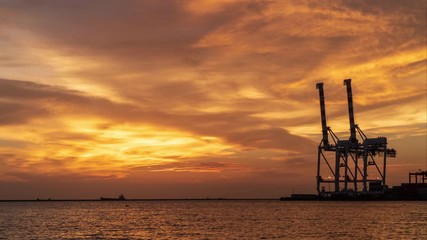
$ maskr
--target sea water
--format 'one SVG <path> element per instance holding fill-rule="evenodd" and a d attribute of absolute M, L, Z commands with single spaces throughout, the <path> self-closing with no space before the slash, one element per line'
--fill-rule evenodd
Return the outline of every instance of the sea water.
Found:
<path fill-rule="evenodd" d="M 427 202 L 291 202 L 269 201 L 188 201 L 128 201 L 106 202 L 0 202 L 0 239 L 165 239 L 427 239 Z"/>

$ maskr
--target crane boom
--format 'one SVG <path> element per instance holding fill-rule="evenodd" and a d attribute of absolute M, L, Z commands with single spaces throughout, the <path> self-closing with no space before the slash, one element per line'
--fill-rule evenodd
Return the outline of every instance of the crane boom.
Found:
<path fill-rule="evenodd" d="M 321 116 L 322 132 L 323 138 L 322 138 L 324 146 L 328 146 L 329 145 L 328 134 L 328 130 L 326 118 L 325 101 L 324 96 L 323 83 L 317 83 L 316 86 L 317 89 L 319 89 L 320 107 L 321 112 Z"/>
<path fill-rule="evenodd" d="M 351 79 L 345 79 L 344 82 L 344 86 L 345 84 L 347 89 L 348 107 L 349 118 L 350 128 L 350 143 L 357 143 L 356 132 L 356 127 L 354 117 L 353 105 L 352 92 L 351 83 Z"/>

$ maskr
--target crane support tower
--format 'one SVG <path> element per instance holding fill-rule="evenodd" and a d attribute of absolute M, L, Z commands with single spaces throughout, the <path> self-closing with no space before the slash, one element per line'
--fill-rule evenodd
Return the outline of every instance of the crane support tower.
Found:
<path fill-rule="evenodd" d="M 387 157 L 396 157 L 396 150 L 387 148 L 387 138 L 383 137 L 372 138 L 368 138 L 355 122 L 354 113 L 351 79 L 344 79 L 344 85 L 346 86 L 350 129 L 350 137 L 344 140 L 340 140 L 327 124 L 326 117 L 325 96 L 322 82 L 315 85 L 319 92 L 322 132 L 322 139 L 318 147 L 317 174 L 317 192 L 320 197 L 340 198 L 365 196 L 374 195 L 381 195 L 385 193 L 387 189 L 386 180 L 386 169 Z M 331 190 L 331 184 L 333 184 L 333 188 Z"/>

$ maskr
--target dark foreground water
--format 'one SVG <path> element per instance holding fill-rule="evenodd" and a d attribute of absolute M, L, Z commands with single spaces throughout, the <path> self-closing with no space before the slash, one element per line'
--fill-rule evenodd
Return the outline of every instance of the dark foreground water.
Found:
<path fill-rule="evenodd" d="M 24 202 L 0 203 L 0 239 L 427 239 L 427 202 L 291 202 L 269 201 L 150 201 L 146 202 Z"/>

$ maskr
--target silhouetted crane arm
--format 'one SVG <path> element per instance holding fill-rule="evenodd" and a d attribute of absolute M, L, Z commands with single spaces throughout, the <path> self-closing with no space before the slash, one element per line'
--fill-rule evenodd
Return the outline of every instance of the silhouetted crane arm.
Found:
<path fill-rule="evenodd" d="M 322 133 L 323 137 L 322 140 L 324 145 L 327 146 L 329 145 L 328 134 L 328 130 L 326 118 L 325 101 L 323 86 L 323 83 L 318 83 L 317 82 L 316 87 L 319 91 L 320 107 L 321 115 Z"/>
<path fill-rule="evenodd" d="M 344 81 L 344 85 L 346 85 L 347 91 L 348 106 L 348 110 L 350 126 L 350 143 L 357 143 L 356 131 L 356 127 L 354 117 L 353 105 L 352 92 L 351 83 L 351 79 L 345 79 Z"/>

